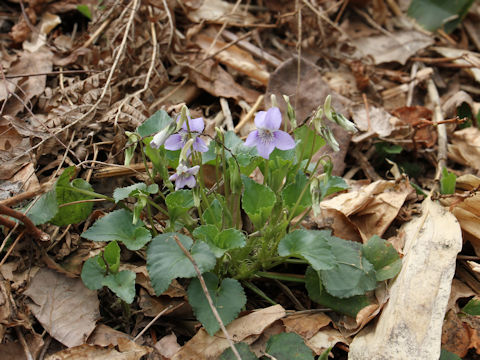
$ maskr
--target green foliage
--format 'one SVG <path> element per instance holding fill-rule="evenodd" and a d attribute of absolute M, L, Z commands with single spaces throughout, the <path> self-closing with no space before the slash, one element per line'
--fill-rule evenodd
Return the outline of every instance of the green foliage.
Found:
<path fill-rule="evenodd" d="M 426 29 L 430 31 L 434 31 L 441 28 L 447 33 L 452 32 L 460 23 L 475 0 L 457 0 L 453 1 L 437 0 L 412 0 L 408 10 L 408 15 L 412 17 Z"/>
<path fill-rule="evenodd" d="M 305 277 L 305 285 L 310 298 L 317 303 L 330 308 L 335 311 L 355 318 L 359 311 L 366 306 L 370 305 L 370 302 L 365 295 L 360 295 L 344 298 L 335 297 L 329 294 L 325 289 L 322 282 L 320 271 L 316 271 L 311 267 L 309 267 L 306 272 Z"/>
<path fill-rule="evenodd" d="M 121 188 L 117 188 L 114 190 L 113 197 L 116 203 L 129 197 L 130 196 L 137 197 L 141 194 L 154 194 L 158 193 L 159 188 L 157 184 L 152 184 L 147 186 L 145 183 L 137 183 L 135 184 Z"/>
<path fill-rule="evenodd" d="M 78 11 L 83 15 L 90 20 L 92 20 L 92 14 L 90 9 L 88 5 L 83 4 L 79 4 L 78 6 L 77 4 L 77 11 Z"/>
<path fill-rule="evenodd" d="M 480 299 L 478 298 L 473 298 L 462 308 L 462 312 L 471 315 L 476 316 L 480 316 Z"/>
<path fill-rule="evenodd" d="M 207 273 L 203 275 L 208 291 L 224 325 L 228 324 L 235 319 L 239 312 L 246 305 L 246 297 L 242 287 L 238 281 L 234 279 L 227 278 L 220 282 L 217 276 L 212 273 Z M 202 324 L 207 332 L 212 336 L 220 329 L 220 325 L 213 314 L 199 280 L 196 278 L 193 279 L 188 288 L 188 294 L 189 302 L 192 307 L 197 318 Z"/>
<path fill-rule="evenodd" d="M 111 241 L 116 240 L 121 242 L 130 250 L 139 250 L 151 240 L 151 234 L 144 226 L 142 221 L 137 222 L 137 224 L 132 223 L 133 214 L 129 211 L 124 209 L 120 209 L 110 213 L 98 220 L 80 236 L 93 241 Z"/>
<path fill-rule="evenodd" d="M 368 291 L 376 289 L 376 276 L 374 267 L 362 254 L 362 245 L 356 242 L 339 239 L 331 236 L 329 243 L 336 260 L 335 266 L 330 269 L 321 271 L 322 282 L 328 292 L 335 297 L 346 298 L 357 295 L 361 295 Z"/>
<path fill-rule="evenodd" d="M 461 360 L 461 358 L 457 355 L 446 350 L 442 349 L 441 350 L 441 354 L 439 360 Z"/>
<path fill-rule="evenodd" d="M 120 248 L 114 240 L 106 246 L 102 253 L 86 260 L 82 269 L 81 277 L 86 287 L 92 290 L 99 290 L 105 285 L 116 294 L 121 299 L 128 303 L 132 303 L 135 295 L 135 284 L 136 274 L 129 270 L 119 271 L 120 259 Z"/>
<path fill-rule="evenodd" d="M 236 229 L 232 228 L 221 231 L 219 231 L 217 227 L 213 225 L 203 225 L 196 228 L 193 232 L 194 237 L 207 243 L 211 250 L 217 258 L 221 257 L 226 251 L 237 248 L 240 248 L 244 246 L 246 242 L 245 235 L 240 231 Z"/>
<path fill-rule="evenodd" d="M 265 352 L 273 357 L 278 360 L 314 360 L 311 349 L 306 346 L 302 338 L 298 334 L 294 333 L 280 333 L 282 334 L 273 335 L 268 341 L 266 347 Z"/>
<path fill-rule="evenodd" d="M 194 201 L 193 194 L 191 190 L 179 190 L 169 194 L 166 198 L 166 204 L 168 209 L 170 220 L 173 223 L 180 217 L 188 212 L 194 205 Z"/>
<path fill-rule="evenodd" d="M 238 352 L 243 360 L 256 360 L 258 359 L 253 352 L 252 352 L 247 344 L 243 342 L 235 344 L 235 347 Z M 238 360 L 230 347 L 223 352 L 219 358 L 219 360 Z"/>
<path fill-rule="evenodd" d="M 440 181 L 440 190 L 441 194 L 453 194 L 455 193 L 456 181 L 456 176 L 455 174 L 450 172 L 444 167 L 442 170 L 442 175 Z"/>
<path fill-rule="evenodd" d="M 367 243 L 363 245 L 363 254 L 368 261 L 373 264 L 376 272 L 376 281 L 383 281 L 392 278 L 398 274 L 401 268 L 402 262 L 401 258 L 391 244 L 378 236 L 374 235 L 369 239 Z"/>
<path fill-rule="evenodd" d="M 129 304 L 133 302 L 135 295 L 135 284 L 136 274 L 132 271 L 128 270 L 124 270 L 117 273 L 113 273 L 106 276 L 103 281 L 103 285 L 106 286 L 116 294 L 120 298 Z"/>
<path fill-rule="evenodd" d="M 42 195 L 36 203 L 32 206 L 27 214 L 28 218 L 36 225 L 43 224 L 47 222 L 55 216 L 58 211 L 57 198 L 55 188 L 52 189 L 52 190 Z"/>
<path fill-rule="evenodd" d="M 268 186 L 259 184 L 245 176 L 242 176 L 242 180 L 244 185 L 244 192 L 242 198 L 242 207 L 249 217 L 256 229 L 260 229 L 266 222 L 276 202 L 276 198 L 275 194 Z"/>
<path fill-rule="evenodd" d="M 97 290 L 103 288 L 103 281 L 106 275 L 106 267 L 101 265 L 99 260 L 101 256 L 97 255 L 97 256 L 87 259 L 83 265 L 81 275 L 82 280 L 86 287 L 92 290 Z"/>
<path fill-rule="evenodd" d="M 321 147 L 325 145 L 325 140 L 317 135 L 318 134 L 307 126 L 303 125 L 304 126 L 299 127 L 294 130 L 295 138 L 301 141 L 295 149 L 297 161 L 301 162 L 303 160 L 311 158 Z"/>
<path fill-rule="evenodd" d="M 304 230 L 300 229 L 287 234 L 280 242 L 278 248 L 278 252 L 280 256 L 290 256 L 303 258 L 309 262 L 315 270 L 325 270 L 333 268 L 335 266 L 336 260 L 331 250 L 328 239 L 331 236 L 329 231 Z"/>
<path fill-rule="evenodd" d="M 216 261 L 215 255 L 211 252 L 207 244 L 200 242 L 194 244 L 191 238 L 179 233 L 167 233 L 156 236 L 149 245 L 147 251 L 147 267 L 153 287 L 158 296 L 167 289 L 171 281 L 176 278 L 189 278 L 197 275 L 192 264 L 188 258 L 175 241 L 175 236 L 189 252 L 202 272 L 211 271 L 215 265 Z"/>
<path fill-rule="evenodd" d="M 295 177 L 295 181 L 286 186 L 285 187 L 282 192 L 282 197 L 284 206 L 290 211 L 288 212 L 293 212 L 293 216 L 296 216 L 300 214 L 312 205 L 312 200 L 311 195 L 309 191 L 303 191 L 308 185 L 308 179 L 305 174 L 300 170 Z"/>
<path fill-rule="evenodd" d="M 93 206 L 93 202 L 80 202 L 94 198 L 78 191 L 85 190 L 91 193 L 92 187 L 87 182 L 82 179 L 76 179 L 70 182 L 70 178 L 75 174 L 75 167 L 73 167 L 66 168 L 56 182 L 54 188 L 47 193 L 42 195 L 38 201 L 34 204 L 27 215 L 36 225 L 42 224 L 48 221 L 54 225 L 61 226 L 78 223 L 86 219 L 91 213 Z M 65 204 L 76 202 L 75 204 L 65 205 Z"/>
<path fill-rule="evenodd" d="M 103 269 L 106 269 L 105 261 L 107 262 L 108 266 L 109 272 L 116 273 L 117 273 L 120 265 L 120 248 L 117 243 L 116 241 L 111 241 L 104 249 L 104 254 L 103 258 L 99 258 L 99 263 L 101 264 Z"/>
<path fill-rule="evenodd" d="M 162 130 L 168 126 L 173 121 L 166 111 L 162 110 L 159 110 L 142 123 L 137 129 L 137 133 L 142 137 L 146 137 L 158 132 Z"/>

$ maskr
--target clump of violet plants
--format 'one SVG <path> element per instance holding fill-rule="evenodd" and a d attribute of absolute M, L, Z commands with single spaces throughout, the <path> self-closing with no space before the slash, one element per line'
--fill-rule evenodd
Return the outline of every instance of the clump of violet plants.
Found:
<path fill-rule="evenodd" d="M 165 111 L 160 110 L 139 126 L 136 132 L 127 134 L 130 146 L 126 151 L 126 163 L 133 157 L 133 149 L 139 146 L 150 181 L 115 189 L 112 197 L 96 194 L 87 182 L 69 181 L 72 171 L 58 180 L 55 192 L 66 191 L 77 196 L 74 200 L 102 198 L 118 204 L 117 209 L 100 218 L 81 235 L 86 239 L 109 243 L 84 263 L 81 276 L 87 288 L 96 290 L 106 286 L 126 303 L 134 302 L 136 274 L 120 265 L 120 251 L 139 251 L 146 248 L 146 261 L 151 283 L 157 295 L 163 294 L 174 279 L 188 279 L 188 300 L 196 316 L 209 334 L 213 335 L 220 327 L 209 305 L 195 268 L 201 273 L 214 304 L 224 325 L 234 320 L 246 303 L 244 288 L 248 288 L 269 303 L 275 304 L 254 281 L 259 278 L 305 283 L 309 296 L 316 302 L 344 314 L 354 316 L 372 301 L 369 294 L 380 282 L 394 277 L 400 269 L 401 261 L 394 249 L 376 235 L 364 244 L 332 236 L 331 230 L 308 230 L 302 227 L 302 220 L 311 213 L 320 215 L 320 202 L 327 196 L 349 188 L 343 179 L 332 175 L 332 164 L 327 156 L 315 162 L 312 157 L 327 143 L 335 150 L 339 149 L 328 122 L 334 122 L 351 132 L 356 132 L 355 125 L 332 108 L 330 95 L 307 122 L 298 125 L 294 110 L 286 96 L 287 112 L 286 121 L 273 98 L 274 107 L 257 113 L 254 120 L 256 127 L 244 141 L 233 132 L 216 128 L 216 137 L 210 138 L 203 134 L 205 125 L 202 117 L 192 119 L 186 106 L 174 120 Z M 304 265 L 305 276 L 285 273 L 289 263 Z M 82 214 L 75 218 L 76 223 L 86 218 L 91 211 L 91 203 L 73 205 L 72 211 L 83 205 Z M 34 208 L 30 212 L 34 218 L 37 213 Z M 148 160 L 154 165 L 149 171 Z"/>

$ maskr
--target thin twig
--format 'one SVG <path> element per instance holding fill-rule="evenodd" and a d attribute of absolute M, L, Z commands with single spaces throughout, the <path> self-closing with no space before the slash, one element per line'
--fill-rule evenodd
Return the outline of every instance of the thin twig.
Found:
<path fill-rule="evenodd" d="M 429 97 L 434 109 L 433 118 L 433 123 L 437 126 L 438 142 L 437 160 L 438 162 L 435 179 L 438 180 L 440 179 L 442 173 L 442 169 L 447 166 L 447 149 L 448 143 L 446 126 L 443 122 L 443 116 L 440 103 L 440 98 L 436 87 L 432 79 L 427 79 L 427 85 Z"/>
<path fill-rule="evenodd" d="M 155 323 L 161 316 L 174 307 L 172 304 L 170 305 L 158 313 L 146 326 L 133 340 L 135 342 Z M 176 305 L 177 309 L 180 305 L 181 306 L 185 303 L 182 302 L 182 303 Z"/>
<path fill-rule="evenodd" d="M 191 262 L 194 268 L 203 290 L 214 316 L 219 324 L 221 329 L 229 344 L 229 345 L 233 352 L 235 356 L 238 360 L 242 360 L 232 341 L 226 329 L 216 308 L 210 295 L 204 279 L 199 268 L 194 259 L 190 253 L 183 245 L 175 234 L 174 238 L 177 244 Z"/>

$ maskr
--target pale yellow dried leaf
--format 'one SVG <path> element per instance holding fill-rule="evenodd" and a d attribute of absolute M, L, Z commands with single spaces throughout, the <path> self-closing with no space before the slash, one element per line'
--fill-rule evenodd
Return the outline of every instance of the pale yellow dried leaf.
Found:
<path fill-rule="evenodd" d="M 448 158 L 460 164 L 465 165 L 477 170 L 480 170 L 480 129 L 474 127 L 470 127 L 454 132 L 451 138 L 451 143 L 448 147 Z"/>
<path fill-rule="evenodd" d="M 156 342 L 154 346 L 157 351 L 165 358 L 169 359 L 174 355 L 180 350 L 181 346 L 178 344 L 176 335 L 172 332 L 171 334 L 163 337 L 158 341 Z"/>
<path fill-rule="evenodd" d="M 321 329 L 333 321 L 324 313 L 299 313 L 301 314 L 296 314 L 283 318 L 282 321 L 285 326 L 287 332 L 294 332 L 301 336 L 305 339 L 309 339 Z"/>
<path fill-rule="evenodd" d="M 371 236 L 376 235 L 382 236 L 390 224 L 396 217 L 406 198 L 413 190 L 407 179 L 399 182 L 380 180 L 355 190 L 341 194 L 321 203 L 321 210 L 326 210 L 329 215 L 335 217 L 332 222 L 332 227 L 335 234 L 345 234 L 348 224 L 354 228 L 349 231 L 358 231 L 363 242 L 366 242 Z M 341 220 L 342 215 L 346 218 Z"/>
<path fill-rule="evenodd" d="M 349 360 L 363 359 L 438 359 L 440 355 L 442 326 L 450 293 L 452 279 L 455 272 L 456 258 L 462 247 L 462 235 L 460 227 L 455 217 L 442 206 L 428 198 L 423 202 L 422 215 L 405 224 L 404 230 L 406 237 L 402 269 L 390 286 L 390 298 L 376 323 L 372 323 L 356 335 L 350 347 Z"/>
<path fill-rule="evenodd" d="M 305 342 L 307 346 L 311 349 L 318 355 L 322 354 L 327 348 L 335 346 L 335 345 L 340 342 L 348 345 L 348 341 L 343 337 L 339 330 L 330 327 L 326 327 L 317 333 L 311 338 Z"/>

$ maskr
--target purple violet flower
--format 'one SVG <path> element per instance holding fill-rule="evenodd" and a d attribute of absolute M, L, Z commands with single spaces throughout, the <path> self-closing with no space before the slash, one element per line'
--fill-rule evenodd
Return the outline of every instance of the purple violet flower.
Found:
<path fill-rule="evenodd" d="M 189 132 L 194 141 L 192 146 L 194 150 L 200 152 L 204 152 L 208 151 L 208 148 L 204 141 L 198 135 L 202 133 L 204 129 L 204 122 L 203 118 L 199 118 L 191 119 L 188 116 L 188 120 L 183 123 L 182 127 L 178 133 L 170 136 L 166 140 L 164 146 L 166 150 L 177 150 L 182 149 L 185 144 L 189 138 Z M 177 123 L 180 119 L 180 115 L 177 119 Z"/>
<path fill-rule="evenodd" d="M 278 107 L 272 107 L 267 112 L 261 111 L 257 113 L 254 119 L 257 130 L 252 131 L 248 136 L 244 145 L 251 147 L 256 146 L 259 155 L 267 160 L 275 147 L 281 150 L 288 150 L 295 147 L 295 141 L 289 134 L 283 131 L 279 130 L 282 120 L 282 116 Z"/>
<path fill-rule="evenodd" d="M 177 166 L 176 173 L 169 177 L 169 181 L 175 181 L 175 191 L 185 187 L 193 188 L 196 184 L 196 180 L 194 176 L 198 173 L 199 169 L 199 165 L 194 166 L 190 168 L 185 165 L 181 163 Z"/>

